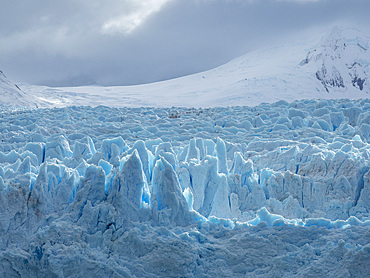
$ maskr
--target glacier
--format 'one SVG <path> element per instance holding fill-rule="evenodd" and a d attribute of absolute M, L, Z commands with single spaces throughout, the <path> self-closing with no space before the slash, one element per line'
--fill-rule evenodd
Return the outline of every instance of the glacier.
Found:
<path fill-rule="evenodd" d="M 0 106 L 0 122 L 0 270 L 7 277 L 179 277 L 370 277 L 370 271 L 367 265 L 370 259 L 370 99 L 311 100 L 265 103 L 253 107 L 243 106 L 207 108 L 110 108 L 105 106 L 38 109 Z"/>

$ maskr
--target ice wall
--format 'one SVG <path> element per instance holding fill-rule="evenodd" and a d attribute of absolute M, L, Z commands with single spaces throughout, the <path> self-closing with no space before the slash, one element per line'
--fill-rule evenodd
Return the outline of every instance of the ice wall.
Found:
<path fill-rule="evenodd" d="M 194 226 L 207 231 L 221 227 L 238 230 L 248 227 L 276 227 L 306 228 L 315 227 L 330 229 L 370 226 L 370 199 L 369 136 L 370 132 L 369 101 L 313 101 L 267 104 L 252 108 L 242 107 L 191 110 L 176 108 L 177 118 L 169 117 L 174 113 L 173 109 L 114 109 L 103 107 L 92 108 L 72 107 L 66 109 L 2 111 L 0 127 L 0 230 L 2 234 L 1 249 L 19 248 L 42 258 L 41 246 L 30 246 L 29 239 L 33 242 L 46 238 L 52 242 L 65 225 L 70 231 L 63 231 L 63 245 L 74 241 L 104 250 L 116 240 L 121 240 L 138 231 L 144 236 L 156 230 L 159 234 L 167 234 L 163 227 L 181 230 L 181 238 L 196 237 L 202 242 L 201 236 L 184 230 Z M 140 239 L 133 250 L 124 252 L 140 252 Z"/>
<path fill-rule="evenodd" d="M 242 107 L 232 109 L 235 117 L 229 118 L 229 109 L 188 110 L 183 108 L 175 112 L 183 118 L 170 118 L 174 111 L 163 109 L 131 109 L 140 115 L 138 120 L 130 119 L 130 114 L 118 109 L 99 108 L 89 109 L 75 107 L 55 110 L 55 119 L 46 119 L 47 110 L 22 112 L 3 115 L 9 119 L 2 122 L 2 138 L 0 158 L 1 165 L 0 172 L 3 195 L 22 191 L 26 204 L 34 202 L 45 215 L 54 212 L 62 213 L 83 194 L 93 205 L 98 202 L 125 198 L 135 209 L 159 209 L 186 210 L 182 192 L 187 189 L 193 195 L 193 209 L 205 217 L 213 216 L 247 221 L 254 217 L 256 211 L 263 207 L 286 218 L 298 218 L 323 217 L 332 220 L 344 220 L 352 216 L 365 220 L 369 219 L 369 133 L 368 101 L 343 101 L 302 101 L 289 104 L 282 102 L 271 105 L 265 104 L 254 108 Z M 94 124 L 91 117 L 96 114 L 100 124 Z"/>

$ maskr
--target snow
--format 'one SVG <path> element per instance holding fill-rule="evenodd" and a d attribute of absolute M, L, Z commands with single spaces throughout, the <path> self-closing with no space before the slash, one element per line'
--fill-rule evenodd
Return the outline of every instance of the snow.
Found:
<path fill-rule="evenodd" d="M 56 88 L 23 84 L 19 85 L 25 93 L 17 92 L 18 98 L 14 92 L 15 84 L 10 91 L 8 84 L 3 88 L 0 81 L 0 93 L 5 91 L 5 95 L 0 98 L 0 103 L 8 105 L 36 105 L 40 107 L 64 107 L 74 105 L 121 107 L 203 107 L 254 106 L 265 102 L 272 103 L 283 100 L 291 102 L 295 100 L 316 98 L 321 99 L 340 99 L 344 98 L 355 99 L 368 98 L 370 90 L 369 74 L 370 56 L 369 48 L 370 38 L 361 31 L 345 26 L 332 29 L 324 29 L 320 32 L 303 34 L 298 38 L 293 38 L 284 44 L 257 50 L 248 53 L 214 69 L 207 71 L 175 79 L 148 84 L 129 86 L 102 87 L 98 86 L 64 87 Z M 261 124 L 262 118 L 256 118 L 255 126 Z M 176 117 L 177 112 L 173 111 L 172 117 Z"/>
<path fill-rule="evenodd" d="M 369 276 L 370 196 L 369 138 L 370 100 L 310 100 L 283 101 L 251 107 L 220 107 L 203 109 L 185 108 L 110 108 L 106 106 L 35 109 L 1 107 L 0 138 L 0 270 L 8 277 L 93 277 L 100 274 L 109 277 L 206 277 L 210 276 L 255 277 L 350 277 Z"/>
<path fill-rule="evenodd" d="M 33 106 L 33 107 L 37 106 L 38 101 L 39 102 L 41 103 L 38 99 L 29 94 L 27 94 L 23 91 L 16 85 L 9 80 L 0 69 L 0 104 L 16 105 L 21 106 Z"/>

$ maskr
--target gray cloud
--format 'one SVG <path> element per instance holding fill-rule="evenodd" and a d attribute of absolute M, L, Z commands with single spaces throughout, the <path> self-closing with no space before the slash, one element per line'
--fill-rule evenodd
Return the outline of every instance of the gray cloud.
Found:
<path fill-rule="evenodd" d="M 4 0 L 0 14 L 0 68 L 12 79 L 18 82 L 52 85 L 79 85 L 86 84 L 119 85 L 144 83 L 176 77 L 212 68 L 256 48 L 272 44 L 286 37 L 303 31 L 308 28 L 326 25 L 344 21 L 356 24 L 364 23 L 370 25 L 367 12 L 370 8 L 370 1 L 364 0 L 349 1 L 345 0 L 252 0 L 248 1 L 232 0 L 217 1 L 213 0 L 170 0 L 160 3 L 156 0 L 149 0 L 146 7 L 133 0 L 112 0 L 103 2 L 94 0 L 73 0 L 57 1 L 35 0 L 31 1 L 23 0 L 14 1 Z M 130 23 L 139 17 L 140 22 L 129 29 Z"/>

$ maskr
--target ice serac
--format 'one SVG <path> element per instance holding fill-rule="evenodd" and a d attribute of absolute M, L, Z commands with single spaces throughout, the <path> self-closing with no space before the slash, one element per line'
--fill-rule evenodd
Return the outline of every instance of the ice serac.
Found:
<path fill-rule="evenodd" d="M 225 143 L 221 138 L 217 138 L 217 141 L 215 149 L 216 155 L 218 159 L 218 164 L 217 162 L 218 168 L 218 172 L 221 173 L 227 174 L 228 172 L 226 160 L 227 159 L 226 154 L 226 148 Z"/>
<path fill-rule="evenodd" d="M 359 189 L 357 196 L 359 196 L 355 199 L 354 204 L 354 208 L 353 206 L 350 210 L 350 215 L 352 215 L 361 218 L 366 215 L 368 219 L 369 218 L 368 216 L 370 212 L 370 169 L 363 177 L 363 183 Z M 346 184 L 347 186 L 343 188 L 339 188 L 342 190 L 344 189 L 344 190 L 348 191 L 348 184 Z"/>
<path fill-rule="evenodd" d="M 219 180 L 218 187 L 211 205 L 212 209 L 209 215 L 210 216 L 217 216 L 217 217 L 230 219 L 232 215 L 231 214 L 230 192 L 227 181 L 227 178 L 225 174 L 221 174 L 218 179 Z"/>
<path fill-rule="evenodd" d="M 92 165 L 87 168 L 84 176 L 80 180 L 76 194 L 73 203 L 67 207 L 67 216 L 70 221 L 80 227 L 88 234 L 92 234 L 101 233 L 105 231 L 110 223 L 114 223 L 114 218 L 115 214 L 114 207 L 107 202 L 107 197 L 105 189 L 105 174 L 102 168 L 98 166 Z M 92 239 L 91 241 L 94 246 L 100 245 L 102 243 Z"/>
<path fill-rule="evenodd" d="M 43 163 L 40 167 L 39 173 L 34 184 L 30 193 L 27 201 L 28 211 L 28 220 L 33 219 L 32 221 L 40 222 L 44 216 L 49 214 L 52 209 L 52 205 L 50 191 L 49 193 L 48 183 L 47 164 Z M 37 226 L 35 225 L 34 229 L 37 229 Z"/>
<path fill-rule="evenodd" d="M 186 157 L 186 161 L 190 161 L 192 159 L 199 160 L 200 158 L 200 150 L 197 148 L 196 143 L 196 139 L 194 138 L 190 140 L 188 150 Z"/>
<path fill-rule="evenodd" d="M 151 205 L 154 215 L 159 223 L 170 220 L 170 223 L 175 223 L 178 225 L 185 226 L 189 224 L 192 218 L 185 198 L 181 190 L 177 175 L 172 167 L 164 158 L 161 158 L 157 161 L 153 171 L 152 192 Z"/>
<path fill-rule="evenodd" d="M 135 143 L 131 148 L 126 151 L 125 154 L 130 154 L 134 152 L 138 155 L 139 155 L 143 170 L 145 174 L 146 180 L 150 182 L 151 178 L 154 160 L 154 157 L 151 151 L 147 149 L 144 141 L 140 140 L 139 140 L 135 142 Z"/>
<path fill-rule="evenodd" d="M 220 182 L 220 177 L 217 171 L 217 165 L 218 161 L 217 157 L 210 156 L 206 156 L 203 161 L 199 164 L 189 163 L 188 167 L 191 178 L 191 185 L 194 196 L 194 209 L 199 212 L 204 216 L 208 217 L 212 209 L 212 204 Z"/>
<path fill-rule="evenodd" d="M 51 138 L 51 141 L 46 143 L 45 146 L 45 158 L 56 158 L 62 161 L 63 161 L 65 157 L 72 157 L 73 154 L 70 148 L 69 142 L 68 141 L 65 137 L 64 135 L 56 135 Z"/>
<path fill-rule="evenodd" d="M 126 218 L 132 221 L 140 221 L 140 211 L 143 207 L 148 206 L 150 193 L 149 192 L 140 158 L 137 150 L 134 150 L 124 164 L 121 170 L 118 172 L 113 181 L 113 185 L 109 193 L 108 200 L 117 210 L 121 218 Z M 123 223 L 120 224 L 122 227 Z"/>
<path fill-rule="evenodd" d="M 93 205 L 103 202 L 106 198 L 105 189 L 105 174 L 102 168 L 92 165 L 87 168 L 84 176 L 81 180 L 77 190 L 75 199 L 75 203 L 80 203 L 82 204 L 88 201 Z"/>
<path fill-rule="evenodd" d="M 104 154 L 104 158 L 110 162 L 117 166 L 119 162 L 118 156 L 122 154 L 128 148 L 126 143 L 120 135 L 119 137 L 108 139 L 103 140 L 102 145 L 102 153 Z"/>

